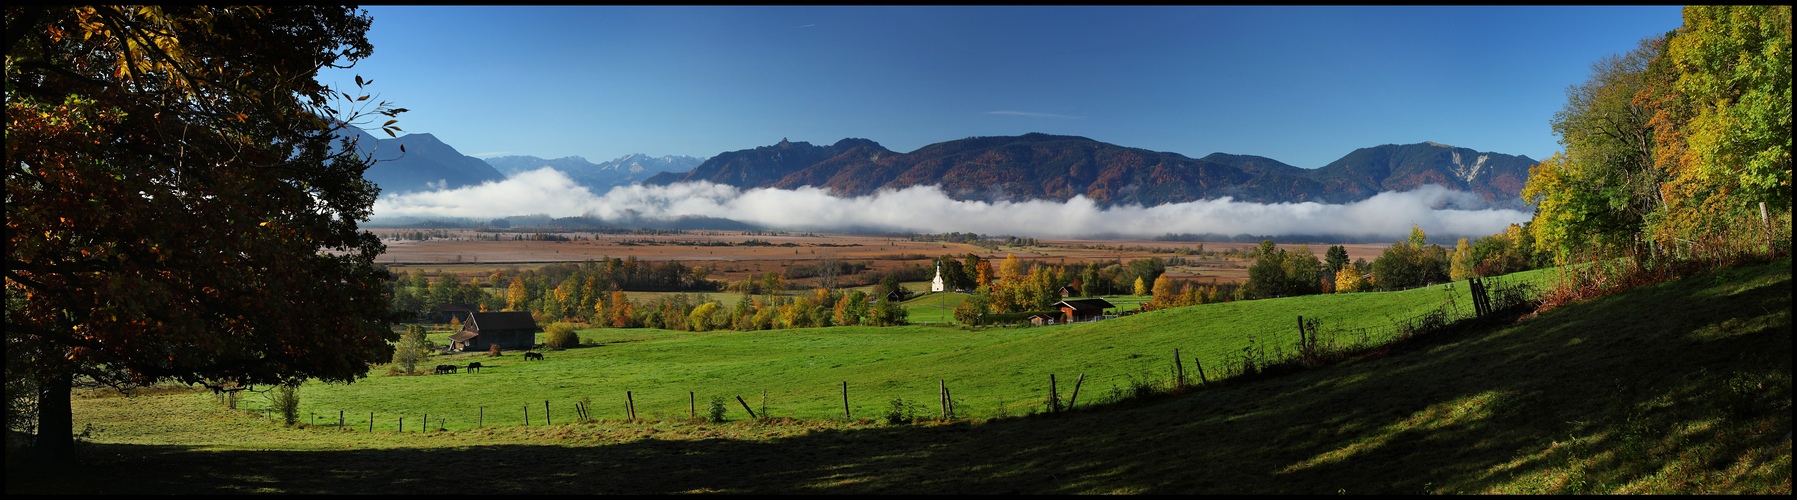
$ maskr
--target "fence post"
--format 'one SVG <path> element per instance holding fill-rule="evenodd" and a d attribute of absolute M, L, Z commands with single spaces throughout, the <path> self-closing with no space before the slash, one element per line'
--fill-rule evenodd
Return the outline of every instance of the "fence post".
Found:
<path fill-rule="evenodd" d="M 403 417 L 399 417 L 398 420 L 398 432 L 404 433 L 403 432 Z"/>
<path fill-rule="evenodd" d="M 1473 319 L 1482 316 L 1482 305 L 1479 303 L 1478 282 L 1476 277 L 1467 279 L 1469 294 L 1474 310 Z M 1448 293 L 1452 294 L 1452 289 L 1450 288 Z M 1450 295 L 1450 301 L 1454 300 Z"/>
<path fill-rule="evenodd" d="M 1490 291 L 1488 286 L 1482 278 L 1478 283 L 1478 302 L 1482 307 L 1482 311 L 1481 315 L 1488 315 L 1494 312 L 1494 308 L 1490 300 Z"/>
<path fill-rule="evenodd" d="M 951 419 L 956 415 L 956 413 L 952 396 L 952 391 L 944 387 L 943 391 L 944 393 L 944 397 L 947 403 L 947 412 Z"/>
<path fill-rule="evenodd" d="M 755 413 L 741 396 L 737 394 L 736 398 L 739 402 L 751 416 L 753 418 L 758 418 Z"/>
<path fill-rule="evenodd" d="M 693 391 L 689 391 L 689 419 L 696 419 L 696 393 Z"/>
<path fill-rule="evenodd" d="M 627 408 L 630 421 L 634 422 L 636 419 L 636 413 L 634 409 L 634 405 L 633 396 L 631 391 L 626 391 L 627 399 Z"/>
<path fill-rule="evenodd" d="M 524 421 L 524 425 L 527 429 L 528 425 L 529 418 L 528 420 L 528 409 L 529 405 L 524 405 L 523 409 Z"/>
<path fill-rule="evenodd" d="M 479 407 L 477 417 L 477 427 L 484 427 L 484 405 L 483 407 Z"/>
<path fill-rule="evenodd" d="M 948 404 L 947 400 L 945 379 L 939 379 L 939 394 L 940 414 L 940 418 L 946 419 L 948 416 Z"/>
<path fill-rule="evenodd" d="M 1195 357 L 1194 360 L 1194 365 L 1198 370 L 1200 374 L 1201 379 L 1201 383 L 1208 384 L 1208 380 L 1202 368 L 1201 361 Z"/>
<path fill-rule="evenodd" d="M 1082 372 L 1076 381 L 1076 384 L 1066 409 L 1071 410 L 1076 402 L 1080 387 L 1083 383 L 1084 374 Z"/>
<path fill-rule="evenodd" d="M 1474 319 L 1483 315 L 1483 308 L 1479 301 L 1479 284 L 1477 278 L 1470 278 L 1468 281 L 1469 294 L 1474 307 Z"/>
<path fill-rule="evenodd" d="M 1479 288 L 1479 298 L 1484 310 L 1484 314 L 1489 314 L 1493 312 L 1493 308 L 1490 301 L 1489 289 L 1481 278 Z"/>
<path fill-rule="evenodd" d="M 344 429 L 345 420 L 344 417 L 344 411 L 340 410 L 339 428 L 340 430 Z"/>
<path fill-rule="evenodd" d="M 848 385 L 846 381 L 842 381 L 842 391 L 845 419 L 846 420 L 852 420 L 852 417 L 850 413 L 848 394 Z"/>
<path fill-rule="evenodd" d="M 1049 404 L 1051 412 L 1057 412 L 1061 409 L 1054 375 L 1051 372 L 1050 377 L 1050 399 Z"/>
<path fill-rule="evenodd" d="M 1180 388 L 1185 388 L 1185 378 L 1183 372 L 1183 364 L 1180 358 L 1179 348 L 1174 348 L 1174 362 L 1176 369 L 1176 386 Z"/>
<path fill-rule="evenodd" d="M 372 433 L 374 429 L 375 418 L 374 412 L 371 412 L 369 422 L 369 432 Z"/>
<path fill-rule="evenodd" d="M 552 422 L 550 418 L 550 402 L 547 400 L 545 400 L 545 425 L 552 425 Z"/>
<path fill-rule="evenodd" d="M 424 414 L 423 418 L 423 422 L 421 425 L 421 432 L 428 432 L 428 414 Z"/>

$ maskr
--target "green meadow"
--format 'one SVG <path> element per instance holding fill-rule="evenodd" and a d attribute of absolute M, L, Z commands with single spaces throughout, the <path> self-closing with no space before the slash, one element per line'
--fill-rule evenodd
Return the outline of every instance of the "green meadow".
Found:
<path fill-rule="evenodd" d="M 642 494 L 1092 493 L 1511 494 L 1790 494 L 1790 261 L 1716 271 L 1512 318 L 1461 323 L 1428 335 L 1396 340 L 1338 362 L 1272 376 L 1247 377 L 1131 397 L 1133 384 L 1169 378 L 1171 350 L 1201 361 L 1213 378 L 1246 347 L 1291 345 L 1298 315 L 1321 318 L 1325 333 L 1350 340 L 1363 328 L 1377 341 L 1395 319 L 1443 307 L 1470 310 L 1463 285 L 1405 291 L 1234 302 L 1151 312 L 1089 324 L 974 330 L 940 327 L 858 328 L 706 333 L 596 329 L 582 332 L 592 346 L 549 352 L 545 361 L 471 357 L 493 367 L 476 374 L 389 376 L 380 371 L 353 385 L 306 385 L 302 390 L 302 421 L 321 414 L 318 425 L 283 426 L 247 412 L 226 410 L 211 394 L 179 391 L 75 399 L 75 421 L 84 432 L 81 469 L 8 468 L 7 493 Z M 1055 374 L 1064 400 L 1080 373 L 1086 378 L 1074 411 L 1043 413 L 1048 374 Z M 729 398 L 725 423 L 687 420 L 687 391 L 696 392 L 701 418 L 714 395 Z M 917 422 L 892 424 L 883 419 L 895 398 L 921 410 Z M 951 389 L 960 418 L 935 420 L 941 383 Z M 573 401 L 590 396 L 597 422 L 573 423 Z M 735 395 L 760 410 L 763 389 L 771 419 L 749 419 Z M 636 400 L 639 422 L 623 421 L 625 390 Z M 841 384 L 848 381 L 852 419 L 841 417 Z M 1509 278 L 1538 283 L 1553 279 L 1548 271 Z M 543 401 L 550 401 L 554 425 L 537 421 Z M 486 408 L 485 428 L 471 428 L 477 407 Z M 339 430 L 333 421 L 341 408 L 351 424 Z M 366 430 L 369 411 L 377 413 L 375 433 Z M 533 425 L 522 426 L 523 408 L 531 407 Z M 418 429 L 428 411 L 433 430 Z"/>
<path fill-rule="evenodd" d="M 590 399 L 596 419 L 625 419 L 631 403 L 641 418 L 682 418 L 707 412 L 713 397 L 722 397 L 730 418 L 748 418 L 748 412 L 801 419 L 843 418 L 843 384 L 847 382 L 848 416 L 874 418 L 889 413 L 895 400 L 927 406 L 923 414 L 940 415 L 939 391 L 946 386 L 959 416 L 981 418 L 1025 414 L 1046 409 L 1052 377 L 1063 398 L 1071 399 L 1076 386 L 1082 392 L 1074 403 L 1101 401 L 1143 384 L 1174 379 L 1173 357 L 1177 348 L 1191 380 L 1220 377 L 1245 347 L 1285 353 L 1297 341 L 1297 317 L 1315 318 L 1347 340 L 1376 344 L 1391 339 L 1396 321 L 1447 307 L 1458 317 L 1472 313 L 1467 285 L 1462 283 L 1397 292 L 1319 295 L 1272 300 L 1227 302 L 1130 315 L 1103 321 L 1054 326 L 969 329 L 940 326 L 867 327 L 863 326 L 755 331 L 690 332 L 648 329 L 580 329 L 583 347 L 545 352 L 545 361 L 528 361 L 517 351 L 490 358 L 485 352 L 435 356 L 419 364 L 417 372 L 429 374 L 436 364 L 483 363 L 480 372 L 437 375 L 391 375 L 394 366 L 377 367 L 371 376 L 352 384 L 307 384 L 300 389 L 301 414 L 349 427 L 367 429 L 371 413 L 375 428 L 398 429 L 402 418 L 412 426 L 449 429 L 536 424 L 574 419 L 576 402 Z M 938 310 L 933 302 L 964 297 L 953 293 L 928 295 L 906 302 L 913 312 Z M 1546 270 L 1505 278 L 1516 282 L 1541 282 L 1553 276 Z M 267 406 L 252 398 L 249 408 Z M 1119 297 L 1113 303 L 1136 305 Z"/>

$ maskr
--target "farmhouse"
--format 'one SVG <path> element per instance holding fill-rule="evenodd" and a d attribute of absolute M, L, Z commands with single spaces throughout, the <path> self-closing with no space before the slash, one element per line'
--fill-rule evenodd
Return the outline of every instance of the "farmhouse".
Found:
<path fill-rule="evenodd" d="M 1111 309 L 1116 306 L 1103 299 L 1097 298 L 1089 299 L 1073 299 L 1057 302 L 1054 306 L 1063 312 L 1063 322 L 1070 323 L 1080 321 L 1094 320 L 1101 316 L 1106 309 Z"/>
<path fill-rule="evenodd" d="M 461 331 L 449 337 L 452 349 L 460 351 L 467 350 L 482 351 L 496 345 L 503 349 L 529 349 L 534 347 L 537 326 L 529 312 L 514 311 L 512 312 L 474 312 L 470 314 Z"/>

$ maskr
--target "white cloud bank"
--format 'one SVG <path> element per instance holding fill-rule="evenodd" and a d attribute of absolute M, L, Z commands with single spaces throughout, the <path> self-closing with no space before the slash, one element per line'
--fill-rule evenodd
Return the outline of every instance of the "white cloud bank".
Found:
<path fill-rule="evenodd" d="M 918 186 L 846 199 L 809 186 L 793 190 L 764 188 L 744 189 L 705 182 L 659 186 L 625 185 L 596 196 L 560 172 L 545 167 L 501 181 L 452 189 L 381 196 L 374 205 L 375 218 L 420 217 L 460 217 L 480 220 L 518 215 L 547 214 L 554 217 L 589 216 L 608 220 L 697 216 L 730 219 L 766 228 L 819 231 L 865 229 L 929 233 L 956 232 L 1043 237 L 1123 236 L 1150 237 L 1172 234 L 1318 235 L 1394 241 L 1405 237 L 1414 223 L 1432 236 L 1480 236 L 1501 232 L 1508 224 L 1528 221 L 1531 213 L 1507 209 L 1466 210 L 1435 207 L 1481 206 L 1474 194 L 1433 186 L 1405 192 L 1389 192 L 1349 204 L 1293 203 L 1260 204 L 1234 201 L 1228 198 L 1151 206 L 1126 205 L 1103 208 L 1081 195 L 1065 202 L 1046 201 L 994 202 L 952 200 L 937 186 Z"/>

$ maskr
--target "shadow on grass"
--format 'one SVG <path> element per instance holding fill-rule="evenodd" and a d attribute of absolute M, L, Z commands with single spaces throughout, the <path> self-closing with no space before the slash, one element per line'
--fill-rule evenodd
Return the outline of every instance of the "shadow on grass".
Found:
<path fill-rule="evenodd" d="M 1374 357 L 1255 382 L 1214 387 L 1158 402 L 986 422 L 825 430 L 761 441 L 721 439 L 641 439 L 613 445 L 546 446 L 504 445 L 415 449 L 320 451 L 198 451 L 180 446 L 86 444 L 81 466 L 48 470 L 8 465 L 7 493 L 623 493 L 1457 493 L 1790 493 L 1790 278 L 1789 262 L 1758 267 L 1752 287 L 1704 276 L 1559 308 L 1507 327 L 1449 335 Z"/>

